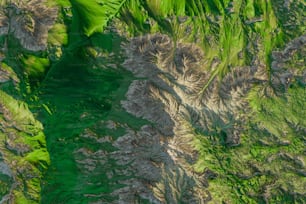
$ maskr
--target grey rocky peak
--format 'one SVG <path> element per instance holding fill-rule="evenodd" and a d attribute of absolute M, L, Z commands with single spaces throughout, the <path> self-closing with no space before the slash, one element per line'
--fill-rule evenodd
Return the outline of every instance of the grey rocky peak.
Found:
<path fill-rule="evenodd" d="M 15 38 L 19 40 L 21 45 L 26 49 L 33 51 L 45 50 L 47 43 L 48 32 L 54 23 L 57 17 L 57 8 L 47 6 L 45 0 L 19 0 L 17 1 L 7 1 L 1 6 L 0 11 L 0 35 L 4 35 L 13 34 Z"/>
<path fill-rule="evenodd" d="M 282 51 L 273 51 L 272 56 L 273 62 L 272 60 L 271 67 L 272 71 L 271 78 L 272 84 L 276 91 L 282 92 L 282 90 L 286 90 L 292 83 L 292 82 L 296 80 L 305 85 L 306 80 L 305 75 L 306 71 L 306 64 L 305 60 L 306 52 L 306 35 L 302 35 L 289 43 L 287 45 Z"/>
<path fill-rule="evenodd" d="M 240 135 L 244 130 L 244 123 L 248 120 L 250 108 L 246 96 L 255 84 L 261 84 L 263 93 L 268 97 L 273 95 L 275 83 L 270 86 L 266 67 L 255 60 L 252 66 L 234 67 L 222 78 L 213 77 L 208 64 L 201 49 L 195 45 L 181 42 L 174 42 L 168 35 L 157 34 L 133 38 L 125 47 L 127 58 L 123 65 L 138 78 L 132 82 L 126 95 L 126 99 L 121 102 L 122 106 L 130 113 L 140 118 L 148 120 L 153 126 L 144 126 L 141 132 L 132 132 L 116 141 L 115 145 L 120 151 L 113 155 L 122 165 L 133 161 L 133 171 L 141 178 L 147 178 L 145 184 L 141 181 L 131 181 L 128 186 L 136 186 L 142 184 L 142 188 L 149 188 L 154 194 L 149 196 L 152 200 L 157 199 L 152 203 L 163 203 L 167 201 L 171 203 L 204 203 L 210 200 L 210 194 L 205 191 L 211 178 L 218 176 L 207 169 L 206 176 L 193 174 L 192 165 L 197 160 L 197 155 L 192 144 L 195 136 L 195 129 L 205 135 L 216 135 L 211 139 L 224 146 L 236 146 L 240 144 Z M 274 66 L 278 68 L 283 61 L 289 58 L 282 55 L 292 56 L 296 49 L 304 49 L 304 36 L 292 41 L 284 51 L 279 53 L 274 53 Z M 278 70 L 279 74 L 275 71 L 272 78 L 277 77 L 281 83 L 287 83 L 286 79 L 298 75 L 282 68 Z M 142 145 L 149 144 L 144 148 L 140 148 L 139 138 Z M 143 161 L 144 157 L 148 152 L 151 156 Z M 129 195 L 130 191 L 126 188 L 125 195 Z M 151 142 L 146 140 L 150 138 Z"/>
<path fill-rule="evenodd" d="M 245 97 L 255 81 L 262 81 L 262 79 L 256 79 L 255 76 L 261 69 L 249 67 L 235 67 L 222 79 L 213 78 L 210 72 L 202 50 L 195 45 L 181 42 L 175 43 L 166 35 L 157 34 L 136 38 L 131 40 L 131 44 L 126 48 L 128 57 L 124 64 L 126 68 L 142 79 L 135 80 L 131 85 L 127 94 L 127 100 L 122 101 L 122 105 L 131 113 L 138 117 L 141 117 L 157 124 L 157 129 L 166 135 L 178 135 L 183 123 L 191 123 L 191 128 L 195 128 L 205 133 L 214 133 L 224 135 L 226 145 L 239 145 L 239 133 L 242 129 L 241 126 L 243 119 L 242 113 L 247 111 L 247 103 Z"/>
<path fill-rule="evenodd" d="M 146 134 L 150 134 L 152 139 L 158 135 L 157 146 L 151 145 L 132 155 L 137 157 L 147 151 L 154 155 L 158 155 L 159 168 L 153 171 L 154 165 L 149 169 L 152 174 L 157 173 L 154 177 L 147 175 L 155 197 L 162 203 L 166 201 L 188 203 L 205 203 L 210 199 L 210 195 L 204 190 L 207 185 L 207 179 L 193 173 L 192 166 L 198 156 L 193 150 L 192 142 L 194 138 L 194 130 L 199 129 L 206 133 L 214 131 L 219 134 L 224 136 L 224 144 L 232 146 L 239 145 L 242 117 L 237 113 L 246 107 L 245 94 L 250 89 L 255 71 L 248 67 L 242 67 L 234 69 L 221 82 L 214 78 L 203 93 L 203 89 L 209 80 L 211 76 L 207 68 L 207 63 L 204 58 L 204 54 L 200 48 L 193 44 L 181 43 L 174 43 L 167 35 L 157 34 L 134 38 L 126 48 L 128 57 L 124 64 L 127 69 L 133 72 L 138 79 L 131 84 L 122 105 L 127 111 L 136 116 L 147 120 L 155 124 L 148 130 L 144 127 Z M 127 144 L 117 145 L 126 150 Z M 128 161 L 129 155 L 125 155 L 124 161 Z M 142 162 L 134 166 L 140 166 L 146 163 Z M 130 135 L 131 140 L 136 136 Z"/>

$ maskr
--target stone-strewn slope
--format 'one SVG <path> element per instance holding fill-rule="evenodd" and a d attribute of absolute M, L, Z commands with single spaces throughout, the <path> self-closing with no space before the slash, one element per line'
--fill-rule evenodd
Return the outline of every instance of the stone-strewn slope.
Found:
<path fill-rule="evenodd" d="M 29 50 L 34 51 L 44 50 L 46 47 L 48 34 L 48 30 L 51 28 L 54 23 L 57 16 L 57 8 L 53 7 L 48 7 L 45 0 L 20 0 L 16 1 L 3 1 L 0 10 L 0 35 L 13 35 L 19 40 L 21 44 L 24 48 Z"/>

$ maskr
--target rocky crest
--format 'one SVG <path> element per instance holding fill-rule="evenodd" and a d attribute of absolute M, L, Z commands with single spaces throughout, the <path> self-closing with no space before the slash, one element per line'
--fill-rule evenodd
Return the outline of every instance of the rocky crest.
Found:
<path fill-rule="evenodd" d="M 57 8 L 51 7 L 46 6 L 46 0 L 20 0 L 18 1 L 8 1 L 1 6 L 0 13 L 0 35 L 4 35 L 13 34 L 15 38 L 19 40 L 22 46 L 26 49 L 33 51 L 37 51 L 44 50 L 46 47 L 48 34 L 48 30 L 51 28 L 54 23 L 57 16 Z"/>
<path fill-rule="evenodd" d="M 191 167 L 197 158 L 193 145 L 195 130 L 207 133 L 224 134 L 225 138 L 222 143 L 226 145 L 238 145 L 242 117 L 237 113 L 246 107 L 245 95 L 251 86 L 255 71 L 248 67 L 235 69 L 226 76 L 221 82 L 217 79 L 208 84 L 211 75 L 207 70 L 207 65 L 200 48 L 192 44 L 179 43 L 175 44 L 167 35 L 156 34 L 132 39 L 126 47 L 128 57 L 124 64 L 127 69 L 133 72 L 138 79 L 131 84 L 126 95 L 127 99 L 121 103 L 129 113 L 147 120 L 155 124 L 147 133 L 152 137 L 158 137 L 156 145 L 148 145 L 144 152 L 152 152 L 156 155 L 165 155 L 165 159 L 159 160 L 159 170 L 155 171 L 149 170 L 150 174 L 157 172 L 157 179 L 150 179 L 150 187 L 158 201 L 162 203 L 169 201 L 173 203 L 181 202 L 186 203 L 204 203 L 210 200 L 210 194 L 206 189 L 208 185 L 206 176 L 195 174 Z M 206 91 L 202 88 L 207 84 Z M 126 144 L 118 147 L 125 148 Z M 135 169 L 138 173 L 143 171 Z M 151 161 L 148 163 L 157 163 Z"/>
<path fill-rule="evenodd" d="M 271 93 L 279 93 L 277 88 L 282 81 L 279 73 L 284 76 L 287 71 L 283 69 L 272 73 L 272 86 L 269 85 L 269 80 L 266 68 L 256 63 L 252 66 L 234 67 L 221 79 L 213 76 L 213 71 L 208 71 L 211 65 L 207 64 L 204 58 L 204 53 L 196 45 L 183 43 L 175 43 L 167 35 L 155 34 L 134 38 L 125 48 L 128 57 L 123 66 L 132 72 L 137 78 L 130 86 L 122 105 L 127 111 L 137 117 L 146 119 L 155 125 L 143 128 L 146 133 L 156 143 L 145 147 L 141 153 L 133 152 L 132 158 L 137 158 L 142 154 L 149 152 L 159 158 L 157 163 L 153 158 L 148 162 L 133 163 L 135 174 L 139 174 L 148 179 L 147 185 L 142 184 L 153 191 L 157 203 L 163 203 L 167 202 L 174 203 L 180 202 L 187 203 L 205 203 L 211 199 L 210 194 L 207 190 L 209 178 L 218 176 L 208 168 L 203 174 L 197 175 L 191 167 L 198 158 L 193 143 L 198 132 L 204 135 L 209 135 L 215 142 L 228 147 L 240 145 L 240 135 L 244 130 L 245 124 L 249 119 L 250 110 L 247 98 L 249 91 L 256 85 L 260 85 L 260 91 L 269 92 L 267 97 L 271 96 Z M 304 36 L 291 42 L 282 54 L 290 56 L 289 52 L 293 53 L 297 49 L 303 49 Z M 133 143 L 140 133 L 135 133 L 118 142 L 117 147 L 122 150 L 122 155 L 128 144 Z M 123 157 L 116 155 L 126 161 L 131 161 L 131 155 L 127 154 Z M 301 73 L 292 74 L 296 79 L 303 78 Z M 274 68 L 283 61 L 279 60 L 278 62 L 274 61 Z M 278 84 L 274 79 L 280 79 Z M 146 163 L 148 167 L 141 167 Z M 142 175 L 144 171 L 149 173 Z M 156 170 L 154 166 L 159 166 Z M 285 57 L 281 58 L 286 61 Z"/>

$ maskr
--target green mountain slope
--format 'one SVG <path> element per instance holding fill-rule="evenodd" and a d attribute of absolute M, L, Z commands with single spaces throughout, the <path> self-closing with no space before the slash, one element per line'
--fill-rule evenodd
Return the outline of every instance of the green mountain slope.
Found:
<path fill-rule="evenodd" d="M 0 203 L 63 203 L 67 204 L 88 203 L 305 203 L 305 151 L 306 63 L 305 4 L 303 0 L 290 1 L 236 0 L 192 0 L 188 1 L 160 0 L 58 0 L 54 2 L 45 0 L 15 1 L 0 0 L 0 139 Z"/>

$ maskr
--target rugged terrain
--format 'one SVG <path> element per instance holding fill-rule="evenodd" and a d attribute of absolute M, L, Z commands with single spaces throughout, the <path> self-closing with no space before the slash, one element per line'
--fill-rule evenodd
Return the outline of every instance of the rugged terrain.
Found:
<path fill-rule="evenodd" d="M 306 113 L 306 33 L 305 18 L 306 3 L 302 0 L 291 1 L 287 0 L 266 1 L 260 0 L 235 1 L 223 0 L 206 1 L 202 0 L 181 1 L 123 0 L 108 1 L 59 0 L 55 2 L 46 0 L 0 0 L 0 203 L 72 203 L 292 203 L 305 203 L 306 173 L 305 159 Z"/>

